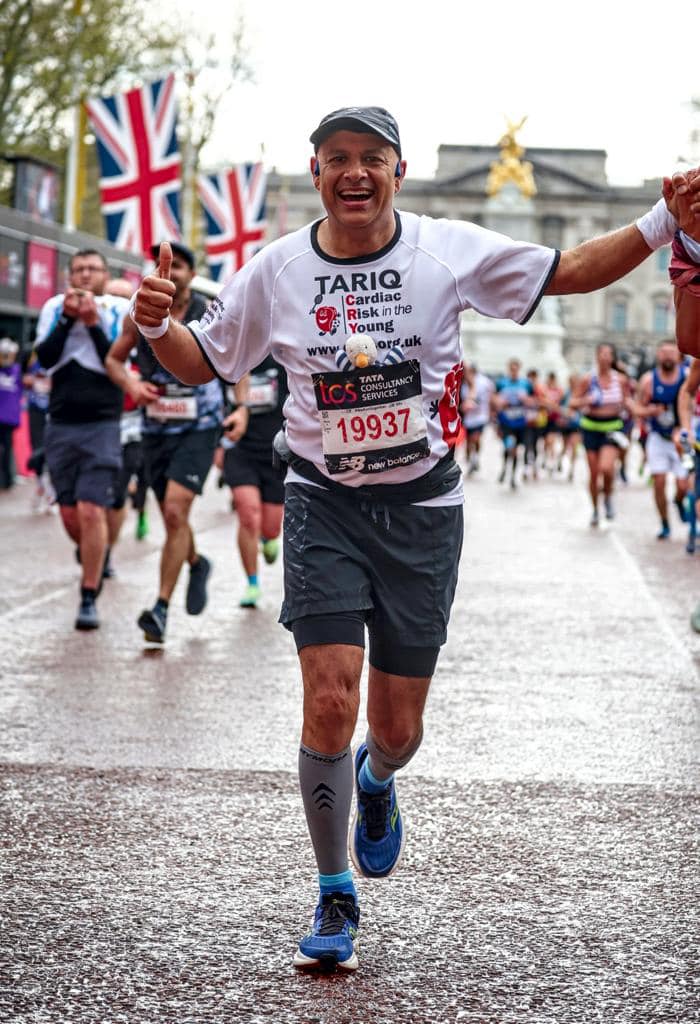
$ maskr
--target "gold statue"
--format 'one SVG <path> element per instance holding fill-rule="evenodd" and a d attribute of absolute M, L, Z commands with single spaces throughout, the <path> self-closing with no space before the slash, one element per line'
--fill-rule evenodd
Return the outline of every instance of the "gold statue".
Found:
<path fill-rule="evenodd" d="M 527 161 L 520 161 L 525 151 L 515 138 L 516 132 L 521 130 L 528 116 L 524 116 L 519 123 L 515 124 L 506 118 L 507 130 L 498 143 L 500 150 L 500 160 L 491 163 L 486 189 L 488 196 L 496 196 L 506 183 L 512 181 L 517 187 L 523 196 L 530 198 L 534 196 L 537 191 L 534 180 L 532 164 Z"/>

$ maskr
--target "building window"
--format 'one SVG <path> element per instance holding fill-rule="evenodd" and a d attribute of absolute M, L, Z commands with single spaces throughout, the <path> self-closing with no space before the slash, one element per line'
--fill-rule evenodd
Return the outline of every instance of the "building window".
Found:
<path fill-rule="evenodd" d="M 657 334 L 667 334 L 669 330 L 669 304 L 667 299 L 659 300 L 654 300 L 653 311 L 653 332 Z"/>
<path fill-rule="evenodd" d="M 558 216 L 545 216 L 542 221 L 542 244 L 551 248 L 557 248 L 561 249 L 563 247 L 564 219 Z"/>
<path fill-rule="evenodd" d="M 667 273 L 668 271 L 671 254 L 671 249 L 669 246 L 665 246 L 656 250 L 656 264 L 658 272 Z"/>
<path fill-rule="evenodd" d="M 611 329 L 615 332 L 625 332 L 627 329 L 627 302 L 623 299 L 617 299 L 612 303 L 611 324 Z"/>

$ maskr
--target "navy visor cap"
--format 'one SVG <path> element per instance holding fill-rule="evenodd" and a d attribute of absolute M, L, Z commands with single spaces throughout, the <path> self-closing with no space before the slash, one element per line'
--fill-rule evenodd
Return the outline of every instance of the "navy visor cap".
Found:
<path fill-rule="evenodd" d="M 316 152 L 324 140 L 333 133 L 343 129 L 356 132 L 368 132 L 378 135 L 391 145 L 401 158 L 401 146 L 398 125 L 395 119 L 386 109 L 379 107 L 348 107 L 334 111 L 325 116 L 311 135 L 310 140 Z"/>

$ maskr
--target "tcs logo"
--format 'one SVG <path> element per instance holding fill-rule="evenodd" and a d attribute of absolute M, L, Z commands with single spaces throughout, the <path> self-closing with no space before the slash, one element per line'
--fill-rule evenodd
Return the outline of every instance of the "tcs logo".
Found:
<path fill-rule="evenodd" d="M 340 314 L 335 307 L 327 306 L 321 306 L 315 312 L 315 320 L 321 334 L 327 334 L 334 335 L 337 331 Z"/>
<path fill-rule="evenodd" d="M 322 404 L 327 407 L 330 406 L 335 407 L 353 404 L 357 402 L 358 398 L 354 382 L 334 383 L 329 385 L 321 381 L 318 385 L 319 392 Z"/>

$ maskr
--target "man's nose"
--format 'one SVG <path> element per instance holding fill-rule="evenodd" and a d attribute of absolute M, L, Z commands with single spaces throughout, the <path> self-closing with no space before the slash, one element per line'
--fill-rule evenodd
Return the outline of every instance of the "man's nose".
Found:
<path fill-rule="evenodd" d="M 364 166 L 360 158 L 349 160 L 345 168 L 345 175 L 353 180 L 364 176 L 365 172 Z"/>

